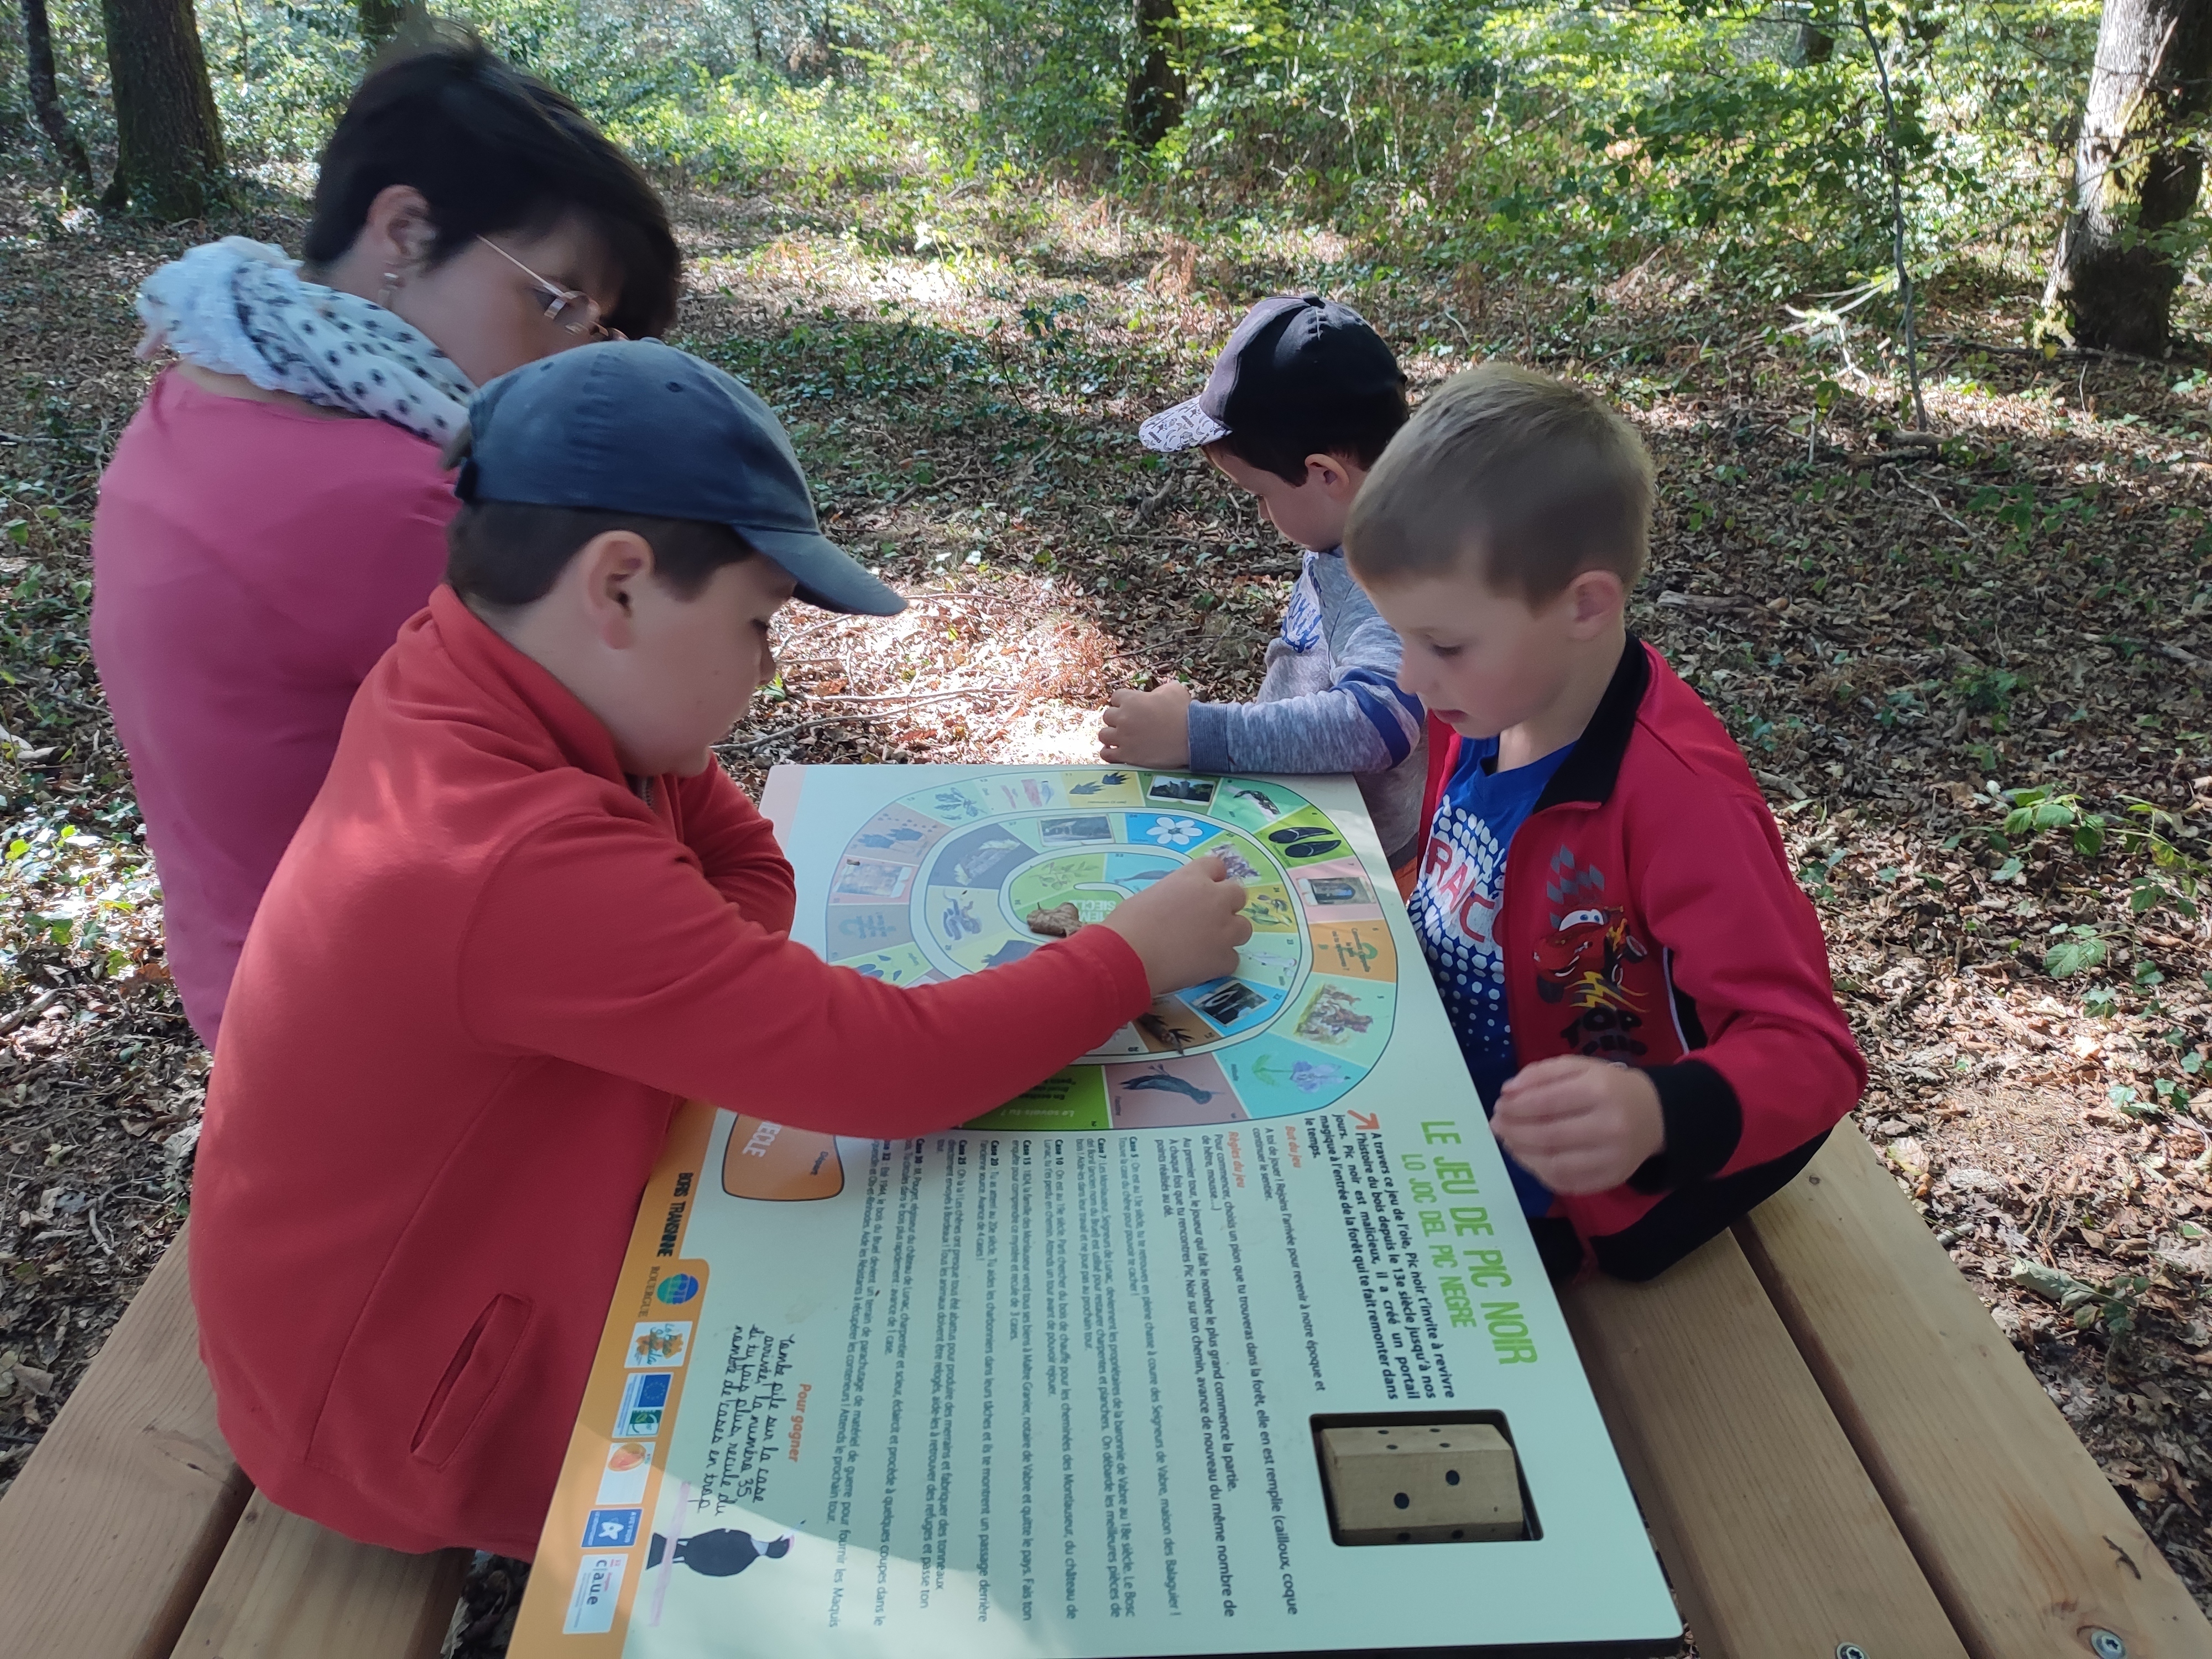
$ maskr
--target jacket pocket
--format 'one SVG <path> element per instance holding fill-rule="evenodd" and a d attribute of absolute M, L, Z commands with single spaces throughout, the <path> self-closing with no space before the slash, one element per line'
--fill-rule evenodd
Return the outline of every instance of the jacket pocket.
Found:
<path fill-rule="evenodd" d="M 415 1456 L 441 1468 L 461 1446 L 495 1392 L 515 1352 L 532 1315 L 529 1302 L 502 1293 L 494 1297 L 482 1312 L 453 1356 L 424 1411 L 411 1444 Z"/>

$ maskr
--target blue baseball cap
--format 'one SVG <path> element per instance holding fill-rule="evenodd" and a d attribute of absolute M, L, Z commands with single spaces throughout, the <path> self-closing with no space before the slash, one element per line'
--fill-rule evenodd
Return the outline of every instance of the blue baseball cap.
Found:
<path fill-rule="evenodd" d="M 527 364 L 483 386 L 468 405 L 471 449 L 453 486 L 459 499 L 608 511 L 725 525 L 795 579 L 797 598 L 829 611 L 883 616 L 903 611 L 906 600 L 822 534 L 806 481 L 787 434 L 773 411 L 743 383 L 690 354 L 652 339 L 591 343 Z"/>

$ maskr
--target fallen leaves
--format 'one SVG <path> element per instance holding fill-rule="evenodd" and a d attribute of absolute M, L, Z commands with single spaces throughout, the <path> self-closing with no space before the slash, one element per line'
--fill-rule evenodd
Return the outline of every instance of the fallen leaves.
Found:
<path fill-rule="evenodd" d="M 1821 914 L 1838 990 L 1872 1071 L 1860 1121 L 2007 1332 L 2199 1594 L 2212 1587 L 2212 1546 L 2195 1516 L 2212 1474 L 2207 1246 L 2212 931 L 2166 903 L 2131 909 L 2137 867 L 2114 845 L 2086 854 L 2065 823 L 2001 852 L 1989 839 L 2035 788 L 2118 824 L 2136 800 L 2176 816 L 2183 847 L 2212 805 L 2206 622 L 2212 615 L 2212 475 L 2206 386 L 2150 364 L 2067 365 L 2064 391 L 2097 410 L 2059 410 L 2045 366 L 1972 346 L 1988 318 L 1957 319 L 1927 365 L 1930 414 L 1954 438 L 1937 449 L 1901 441 L 1879 378 L 1836 403 L 1808 462 L 1804 365 L 1712 295 L 1686 341 L 1679 294 L 1634 282 L 1572 331 L 1553 324 L 1541 297 L 1377 264 L 1327 232 L 1300 242 L 1296 270 L 1202 256 L 1129 208 L 1067 185 L 1042 189 L 1004 222 L 978 200 L 932 216 L 945 257 L 878 254 L 840 234 L 856 217 L 683 195 L 676 210 L 696 274 L 681 342 L 738 371 L 783 411 L 818 490 L 827 529 L 912 599 L 887 622 L 795 612 L 779 641 L 785 672 L 724 748 L 726 763 L 753 787 L 776 762 L 1077 761 L 1095 751 L 1094 713 L 1115 686 L 1181 678 L 1209 698 L 1250 696 L 1298 556 L 1197 458 L 1148 458 L 1133 438 L 1137 420 L 1194 392 L 1249 293 L 1295 284 L 1340 291 L 1394 341 L 1422 388 L 1474 356 L 1512 354 L 1589 384 L 1635 411 L 1661 471 L 1653 562 L 1631 618 L 1723 718 L 1775 806 L 1790 858 Z M 0 1395 L 0 1437 L 39 1426 L 175 1225 L 188 1184 L 205 1062 L 182 1024 L 156 949 L 132 946 L 112 969 L 30 931 L 58 911 L 46 893 L 0 919 L 0 1020 L 25 1016 L 0 1036 L 0 1218 L 39 1212 L 49 1189 L 84 1195 L 84 1227 L 55 1206 L 36 1228 L 0 1220 L 0 1340 L 53 1385 Z M 177 240 L 121 220 L 58 244 L 41 240 L 21 193 L 0 192 L 0 269 L 15 296 L 0 427 L 31 432 L 60 407 L 84 453 L 61 485 L 88 501 L 91 465 L 136 402 L 127 289 Z M 79 652 L 0 690 L 0 788 L 82 825 L 129 798 Z M 40 525 L 32 553 L 73 577 L 83 569 L 83 532 Z M 296 240 L 296 224 L 265 216 L 252 233 Z M 514 1583 L 486 1592 L 495 1623 Z"/>

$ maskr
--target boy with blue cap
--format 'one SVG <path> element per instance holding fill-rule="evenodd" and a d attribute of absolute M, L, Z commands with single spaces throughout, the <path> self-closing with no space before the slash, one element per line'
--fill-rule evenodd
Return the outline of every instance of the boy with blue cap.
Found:
<path fill-rule="evenodd" d="M 805 478 L 775 417 L 739 382 L 663 344 L 592 345 L 528 366 L 486 386 L 471 403 L 447 580 L 371 674 L 354 704 L 325 785 L 276 873 L 246 945 L 220 1037 L 199 1156 L 191 1247 L 193 1291 L 222 1431 L 249 1477 L 278 1504 L 357 1539 L 415 1552 L 455 1545 L 532 1554 L 642 1188 L 678 1102 L 697 1097 L 796 1127 L 872 1137 L 915 1136 L 969 1119 L 1034 1085 L 1147 1010 L 1155 994 L 1228 972 L 1249 927 L 1219 860 L 1199 860 L 1127 902 L 1107 921 L 1000 969 L 905 990 L 825 963 L 789 939 L 794 883 L 769 825 L 714 762 L 712 750 L 773 670 L 769 621 L 790 597 L 840 611 L 887 615 L 903 602 L 820 534 Z M 897 1079 L 854 1060 L 898 1054 Z"/>

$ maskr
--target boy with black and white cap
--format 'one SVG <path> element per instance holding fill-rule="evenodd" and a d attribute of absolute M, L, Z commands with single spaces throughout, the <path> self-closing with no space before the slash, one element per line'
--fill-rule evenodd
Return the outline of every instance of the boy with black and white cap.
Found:
<path fill-rule="evenodd" d="M 1418 835 L 1425 762 L 1423 708 L 1395 684 L 1401 643 L 1346 568 L 1341 544 L 1347 514 L 1362 482 L 1408 413 L 1405 378 L 1387 343 L 1350 307 L 1311 295 L 1273 295 L 1252 307 L 1231 337 L 1200 395 L 1145 421 L 1139 436 L 1149 448 L 1169 452 L 1200 447 L 1306 556 L 1278 636 L 1268 643 L 1259 696 L 1250 703 L 1198 702 L 1180 682 L 1116 692 L 1102 716 L 1101 751 L 1109 763 L 1215 772 L 1355 775 L 1394 868 L 1410 858 Z"/>
<path fill-rule="evenodd" d="M 821 534 L 804 475 L 774 414 L 738 381 L 664 344 L 592 344 L 514 371 L 476 394 L 446 580 L 363 683 L 322 790 L 276 871 L 246 944 L 222 1029 L 193 1193 L 192 1291 L 223 1434 L 252 1482 L 282 1506 L 357 1539 L 414 1552 L 459 1545 L 526 1557 L 534 1551 L 643 1185 L 679 1101 L 700 1097 L 794 1127 L 895 1139 L 951 1127 L 1029 1088 L 1147 1010 L 1155 994 L 1232 971 L 1246 896 L 1215 859 L 1184 866 L 1091 927 L 1006 967 L 904 989 L 826 963 L 790 939 L 794 880 L 771 830 L 711 752 L 774 668 L 769 622 L 791 597 L 833 611 L 886 615 L 904 601 Z"/>

